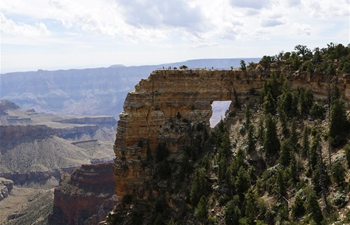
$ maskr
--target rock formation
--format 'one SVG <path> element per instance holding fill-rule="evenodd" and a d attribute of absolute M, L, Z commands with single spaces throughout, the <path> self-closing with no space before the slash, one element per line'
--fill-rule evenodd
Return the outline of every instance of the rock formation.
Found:
<path fill-rule="evenodd" d="M 114 164 L 115 193 L 119 196 L 129 194 L 141 198 L 147 197 L 143 189 L 142 184 L 151 178 L 154 172 L 151 165 L 147 165 L 147 159 L 150 155 L 154 157 L 159 146 L 165 146 L 170 152 L 170 158 L 176 158 L 178 152 L 185 146 L 190 144 L 191 137 L 198 126 L 209 127 L 209 120 L 212 114 L 211 102 L 216 101 L 234 100 L 234 91 L 236 91 L 241 99 L 259 90 L 264 85 L 265 77 L 263 70 L 246 71 L 236 70 L 210 70 L 199 69 L 195 70 L 156 70 L 145 80 L 141 80 L 134 90 L 127 95 L 124 105 L 124 109 L 120 116 L 114 148 L 116 158 Z M 292 88 L 304 87 L 309 88 L 318 96 L 325 97 L 328 93 L 328 88 L 327 78 L 322 75 L 313 75 L 301 73 L 287 74 L 287 78 L 290 80 Z M 332 80 L 337 79 L 340 92 L 345 99 L 350 99 L 350 79 L 334 76 Z M 279 77 L 280 71 L 274 71 Z"/>
<path fill-rule="evenodd" d="M 62 174 L 59 187 L 55 188 L 54 195 L 54 202 L 53 213 L 50 217 L 50 221 L 59 224 L 95 224 L 105 218 L 107 214 L 117 203 L 117 199 L 113 191 L 115 185 L 111 171 L 112 171 L 112 163 L 107 163 L 103 164 L 84 165 L 74 170 L 71 175 L 66 174 Z"/>
<path fill-rule="evenodd" d="M 11 180 L 10 180 L 0 177 L 0 201 L 7 197 L 8 197 L 8 196 L 11 192 L 13 188 L 14 182 Z"/>

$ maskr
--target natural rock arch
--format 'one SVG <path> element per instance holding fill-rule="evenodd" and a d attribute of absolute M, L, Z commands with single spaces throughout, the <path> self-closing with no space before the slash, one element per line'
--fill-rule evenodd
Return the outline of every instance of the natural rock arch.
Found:
<path fill-rule="evenodd" d="M 234 89 L 242 96 L 253 90 L 259 90 L 266 80 L 260 71 L 222 70 L 213 70 L 197 69 L 195 70 L 158 70 L 153 72 L 148 79 L 142 80 L 135 86 L 135 90 L 128 93 L 124 105 L 124 109 L 120 116 L 114 148 L 116 156 L 114 163 L 114 178 L 116 182 L 115 193 L 119 196 L 131 194 L 142 198 L 146 196 L 142 186 L 145 181 L 151 178 L 154 172 L 151 166 L 145 165 L 148 149 L 152 154 L 159 143 L 165 144 L 171 153 L 169 157 L 175 157 L 179 149 L 189 144 L 189 128 L 201 123 L 209 128 L 209 120 L 212 114 L 211 102 L 216 101 L 234 100 Z M 292 88 L 303 87 L 309 87 L 315 94 L 327 96 L 327 84 L 323 77 L 303 75 L 295 77 L 290 76 Z M 340 91 L 346 98 L 350 98 L 349 89 L 349 82 L 339 82 Z"/>

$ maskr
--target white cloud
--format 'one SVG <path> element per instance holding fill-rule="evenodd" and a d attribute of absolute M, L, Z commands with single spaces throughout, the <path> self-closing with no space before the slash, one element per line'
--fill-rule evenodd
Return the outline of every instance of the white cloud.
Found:
<path fill-rule="evenodd" d="M 162 46 L 171 46 L 173 50 L 182 49 L 180 54 L 190 58 L 184 52 L 191 52 L 198 51 L 196 56 L 201 56 L 206 50 L 209 57 L 215 48 L 217 55 L 223 54 L 229 47 L 219 48 L 224 45 L 241 48 L 241 52 L 230 52 L 226 54 L 244 54 L 249 55 L 243 48 L 252 49 L 250 55 L 258 55 L 259 48 L 269 49 L 276 48 L 276 40 L 281 43 L 281 47 L 278 51 L 291 49 L 283 49 L 282 44 L 291 43 L 291 47 L 305 40 L 326 43 L 332 41 L 338 43 L 348 39 L 348 35 L 341 35 L 349 32 L 349 27 L 341 24 L 348 24 L 350 7 L 348 0 L 265 0 L 170 0 L 164 1 L 156 0 L 31 0 L 1 0 L 1 24 L 2 44 L 20 44 L 25 45 L 36 44 L 38 48 L 42 45 L 50 48 L 63 50 L 62 46 L 66 46 L 68 58 L 70 51 L 78 50 L 71 46 L 86 46 L 95 50 L 101 48 L 112 55 L 116 52 L 127 51 L 130 56 L 139 48 L 144 56 L 149 51 L 167 52 L 167 59 L 171 57 L 172 51 Z M 2 55 L 7 55 L 4 49 Z M 253 49 L 250 45 L 257 45 Z M 202 53 L 198 54 L 200 48 Z M 266 44 L 271 42 L 270 46 Z"/>
<path fill-rule="evenodd" d="M 269 1 L 269 0 L 264 1 L 260 0 L 230 0 L 232 6 L 236 7 L 249 8 L 256 9 L 260 9 L 268 6 L 270 2 Z"/>
<path fill-rule="evenodd" d="M 31 37 L 35 37 L 50 36 L 50 32 L 47 28 L 44 23 L 40 22 L 37 22 L 34 26 L 23 23 L 17 23 L 10 19 L 7 19 L 4 14 L 0 12 L 0 20 L 1 24 L 0 29 L 3 34 L 13 36 Z"/>
<path fill-rule="evenodd" d="M 308 36 L 312 34 L 312 30 L 310 25 L 303 23 L 294 23 L 291 28 L 291 30 L 290 34 L 293 35 L 308 35 Z"/>
<path fill-rule="evenodd" d="M 284 24 L 283 23 L 283 22 L 273 19 L 264 19 L 261 24 L 263 27 L 274 27 L 280 25 Z"/>

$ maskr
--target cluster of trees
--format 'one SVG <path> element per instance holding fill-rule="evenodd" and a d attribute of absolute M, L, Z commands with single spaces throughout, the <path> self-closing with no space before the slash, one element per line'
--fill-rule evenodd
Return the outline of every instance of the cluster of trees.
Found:
<path fill-rule="evenodd" d="M 339 74 L 350 74 L 350 44 L 347 46 L 340 44 L 329 43 L 326 48 L 319 48 L 317 47 L 312 50 L 304 45 L 299 45 L 295 46 L 294 51 L 288 52 L 281 52 L 275 55 L 271 56 L 264 55 L 259 63 L 263 67 L 264 71 L 270 69 L 271 65 L 279 66 L 283 66 L 293 70 L 307 71 L 311 73 L 327 73 L 332 75 Z M 247 67 L 244 61 L 245 60 L 241 60 L 241 70 L 251 69 L 255 69 L 256 64 L 251 61 Z M 334 68 L 333 63 L 337 63 L 337 68 L 335 71 Z"/>
<path fill-rule="evenodd" d="M 347 167 L 343 161 L 332 162 L 330 155 L 337 149 L 344 147 L 347 157 L 347 163 L 350 167 L 350 145 L 343 146 L 348 142 L 350 131 L 350 122 L 346 114 L 345 102 L 341 99 L 337 85 L 332 85 L 330 92 L 330 101 L 315 99 L 312 92 L 308 89 L 291 90 L 289 81 L 281 73 L 278 77 L 272 72 L 260 93 L 260 103 L 254 108 L 262 108 L 263 115 L 258 122 L 253 124 L 249 107 L 246 108 L 244 125 L 247 131 L 243 134 L 245 142 L 244 148 L 239 148 L 235 154 L 231 151 L 232 147 L 228 141 L 229 132 L 222 120 L 213 133 L 213 139 L 218 152 L 215 158 L 218 166 L 217 170 L 218 184 L 222 189 L 218 195 L 220 204 L 225 205 L 224 220 L 226 224 L 288 224 L 299 223 L 302 217 L 305 224 L 328 224 L 333 217 L 334 209 L 343 203 L 329 201 L 330 186 L 335 185 L 341 193 L 346 193 L 350 190 L 350 186 L 345 181 Z M 194 208 L 201 211 L 208 209 L 207 190 L 197 184 L 199 176 L 203 179 L 200 183 L 205 183 L 204 179 L 205 169 L 201 167 L 202 171 L 201 176 L 196 173 L 192 182 L 190 196 L 195 193 L 197 195 L 196 201 L 190 201 Z M 210 221 L 211 217 L 204 213 L 195 215 L 204 221 Z M 273 200 L 269 203 L 262 196 L 267 193 Z M 329 161 L 323 158 L 327 150 L 329 155 Z M 329 126 L 322 126 L 323 122 L 329 122 Z M 302 57 L 307 58 L 309 53 L 305 53 Z M 320 202 L 322 202 L 323 210 L 321 208 Z M 235 108 L 241 108 L 240 104 Z"/>

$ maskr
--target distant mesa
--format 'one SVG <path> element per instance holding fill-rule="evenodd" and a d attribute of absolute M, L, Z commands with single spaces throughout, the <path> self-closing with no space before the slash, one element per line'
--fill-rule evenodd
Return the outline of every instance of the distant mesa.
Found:
<path fill-rule="evenodd" d="M 112 65 L 108 68 L 114 68 L 123 67 L 127 67 L 125 65 L 121 64 L 116 64 Z"/>

